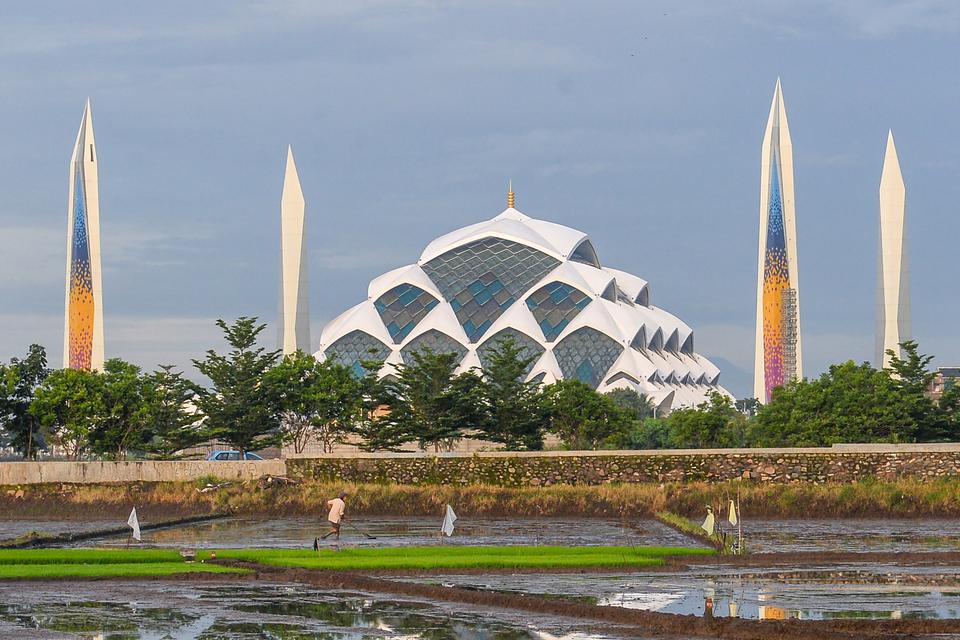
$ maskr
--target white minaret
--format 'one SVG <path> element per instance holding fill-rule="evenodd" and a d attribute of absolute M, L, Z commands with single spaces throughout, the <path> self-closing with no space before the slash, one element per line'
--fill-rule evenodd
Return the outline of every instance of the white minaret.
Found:
<path fill-rule="evenodd" d="M 794 190 L 792 146 L 780 82 L 778 78 L 761 148 L 761 173 L 755 370 L 755 398 L 767 403 L 773 388 L 802 377 L 802 363 Z"/>
<path fill-rule="evenodd" d="M 64 368 L 102 370 L 104 361 L 104 340 L 102 294 L 97 155 L 93 129 L 91 105 L 88 98 L 70 162 L 69 181 L 64 350 Z"/>
<path fill-rule="evenodd" d="M 281 203 L 281 287 L 279 329 L 280 333 L 280 347 L 284 354 L 292 353 L 299 349 L 310 354 L 310 322 L 308 298 L 307 252 L 305 232 L 305 202 L 293 156 L 292 149 L 289 145 Z"/>
<path fill-rule="evenodd" d="M 890 359 L 886 351 L 891 350 L 898 355 L 902 355 L 899 344 L 911 338 L 909 276 L 905 226 L 905 187 L 891 130 L 888 135 L 879 191 L 880 231 L 876 344 L 876 363 L 878 367 L 887 367 Z"/>

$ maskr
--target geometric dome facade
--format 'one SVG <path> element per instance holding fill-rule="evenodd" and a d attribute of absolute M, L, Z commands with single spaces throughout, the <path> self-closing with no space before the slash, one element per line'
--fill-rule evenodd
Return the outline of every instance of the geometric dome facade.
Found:
<path fill-rule="evenodd" d="M 626 387 L 648 395 L 662 410 L 695 405 L 705 401 L 710 390 L 728 394 L 719 384 L 719 368 L 694 351 L 693 330 L 676 317 L 650 304 L 648 283 L 640 277 L 602 266 L 588 235 L 568 227 L 527 217 L 512 207 L 492 219 L 451 232 L 429 243 L 416 263 L 386 273 L 369 283 L 367 299 L 338 316 L 323 329 L 316 358 L 331 358 L 361 373 L 360 360 L 384 360 L 381 377 L 395 371 L 391 365 L 410 361 L 410 354 L 425 348 L 459 355 L 458 372 L 483 367 L 490 349 L 504 336 L 511 335 L 526 357 L 535 357 L 526 377 L 546 384 L 575 377 L 602 393 Z"/>

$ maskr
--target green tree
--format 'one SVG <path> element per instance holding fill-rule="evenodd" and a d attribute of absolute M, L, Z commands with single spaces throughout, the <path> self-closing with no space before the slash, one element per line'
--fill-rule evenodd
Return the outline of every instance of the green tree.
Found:
<path fill-rule="evenodd" d="M 221 319 L 216 322 L 232 349 L 226 356 L 209 349 L 204 360 L 193 360 L 195 367 L 211 381 L 212 388 L 201 390 L 197 397 L 197 405 L 204 418 L 204 430 L 208 437 L 223 440 L 240 450 L 242 456 L 246 451 L 282 443 L 282 432 L 280 426 L 280 404 L 269 386 L 264 384 L 264 378 L 279 358 L 279 351 L 269 351 L 257 345 L 257 338 L 266 325 L 257 323 L 257 317 L 241 317 L 231 326 Z"/>
<path fill-rule="evenodd" d="M 174 371 L 173 365 L 161 365 L 158 370 L 145 377 L 144 402 L 146 433 L 144 448 L 149 454 L 162 458 L 170 458 L 180 451 L 199 444 L 207 437 L 200 427 L 200 419 L 195 410 L 195 401 L 197 394 L 197 388 L 195 384 L 183 377 L 181 372 Z"/>
<path fill-rule="evenodd" d="M 100 374 L 86 370 L 62 369 L 51 372 L 36 390 L 30 411 L 41 423 L 47 443 L 61 449 L 68 459 L 77 460 L 89 449 L 90 434 L 96 427 L 104 412 Z"/>
<path fill-rule="evenodd" d="M 457 441 L 463 437 L 465 430 L 479 427 L 482 423 L 481 396 L 481 379 L 474 373 L 454 374 L 459 358 L 456 353 L 435 353 L 429 349 L 412 353 L 412 363 L 395 365 L 396 375 L 384 380 L 387 397 L 388 413 L 378 422 L 384 427 L 380 440 L 393 443 L 416 441 L 422 449 L 432 448 L 437 451 L 451 450 Z"/>
<path fill-rule="evenodd" d="M 655 404 L 647 395 L 631 389 L 617 389 L 604 394 L 609 398 L 635 420 L 642 420 L 655 417 Z"/>
<path fill-rule="evenodd" d="M 632 420 L 630 428 L 626 431 L 614 435 L 610 441 L 611 446 L 618 449 L 651 450 L 671 448 L 675 446 L 669 419 L 655 418 L 650 417 L 643 420 Z"/>
<path fill-rule="evenodd" d="M 483 372 L 483 381 L 479 388 L 485 417 L 481 422 L 480 434 L 484 439 L 503 444 L 510 450 L 539 450 L 543 448 L 543 436 L 546 425 L 546 415 L 538 383 L 523 381 L 529 366 L 537 356 L 524 357 L 522 347 L 518 346 L 512 336 L 507 336 L 497 341 L 487 354 L 488 363 Z"/>
<path fill-rule="evenodd" d="M 25 459 L 34 459 L 43 445 L 40 420 L 29 410 L 36 390 L 49 374 L 45 349 L 41 345 L 34 344 L 29 347 L 27 355 L 23 359 L 13 358 L 8 366 L 0 365 L 0 432 L 6 432 L 9 445 Z"/>
<path fill-rule="evenodd" d="M 571 379 L 559 381 L 546 387 L 543 392 L 549 419 L 549 431 L 557 436 L 566 448 L 572 450 L 596 449 L 608 443 L 614 438 L 628 430 L 632 424 L 631 417 L 608 397 L 600 394 L 579 380 Z"/>
<path fill-rule="evenodd" d="M 937 405 L 927 394 L 927 390 L 937 373 L 928 368 L 934 357 L 920 354 L 917 341 L 907 341 L 900 344 L 903 354 L 903 358 L 891 350 L 887 350 L 890 360 L 886 373 L 891 377 L 910 420 L 895 434 L 893 439 L 906 442 L 913 441 L 926 442 L 948 440 L 950 435 L 949 418 L 945 411 L 949 405 Z"/>
<path fill-rule="evenodd" d="M 711 390 L 709 400 L 694 408 L 677 409 L 671 413 L 668 420 L 674 446 L 681 448 L 708 448 L 741 447 L 746 445 L 746 418 L 735 408 L 731 399 L 725 395 Z"/>
<path fill-rule="evenodd" d="M 361 409 L 361 384 L 349 368 L 329 360 L 321 362 L 309 354 L 298 351 L 288 355 L 267 374 L 267 381 L 280 401 L 281 417 L 286 439 L 293 444 L 296 453 L 301 453 L 311 437 L 320 443 L 325 453 L 332 451 L 334 445 L 343 441 L 350 432 L 353 423 Z"/>
<path fill-rule="evenodd" d="M 836 443 L 855 442 L 898 442 L 909 441 L 913 426 L 909 403 L 905 403 L 899 386 L 886 371 L 878 371 L 867 363 L 858 364 L 848 361 L 842 364 L 832 365 L 819 379 L 795 381 L 774 390 L 770 402 L 763 406 L 751 422 L 748 439 L 753 446 L 828 446 Z"/>
<path fill-rule="evenodd" d="M 105 361 L 103 372 L 98 375 L 98 388 L 101 395 L 102 412 L 89 434 L 91 452 L 117 460 L 124 459 L 130 449 L 143 452 L 145 443 L 149 438 L 146 428 L 146 385 L 140 367 L 116 358 Z"/>

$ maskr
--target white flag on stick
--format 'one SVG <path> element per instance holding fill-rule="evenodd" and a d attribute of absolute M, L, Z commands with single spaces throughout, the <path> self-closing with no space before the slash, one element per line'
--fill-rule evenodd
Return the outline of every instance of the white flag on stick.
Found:
<path fill-rule="evenodd" d="M 452 536 L 454 531 L 454 524 L 457 519 L 457 516 L 451 506 L 448 504 L 446 509 L 446 513 L 442 525 L 441 532 L 448 537 Z"/>
<path fill-rule="evenodd" d="M 709 535 L 713 535 L 715 528 L 715 518 L 712 510 L 708 509 L 707 515 L 701 527 Z"/>
<path fill-rule="evenodd" d="M 136 541 L 141 541 L 141 532 L 137 514 L 135 506 L 131 512 L 129 517 L 127 523 L 132 529 L 132 536 Z"/>
<path fill-rule="evenodd" d="M 731 525 L 735 527 L 738 523 L 738 516 L 735 504 L 732 498 L 729 502 L 729 511 L 728 520 Z"/>

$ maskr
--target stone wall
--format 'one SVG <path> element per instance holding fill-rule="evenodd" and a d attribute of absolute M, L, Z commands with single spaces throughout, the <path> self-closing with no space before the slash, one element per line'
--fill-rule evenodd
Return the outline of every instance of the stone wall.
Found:
<path fill-rule="evenodd" d="M 286 460 L 288 473 L 292 477 L 334 481 L 415 484 L 492 484 L 504 486 L 547 486 L 555 484 L 594 484 L 636 482 L 721 481 L 739 478 L 767 482 L 848 482 L 870 477 L 887 480 L 903 477 L 930 479 L 960 474 L 960 445 L 912 445 L 874 446 L 839 446 L 834 448 L 706 450 L 514 453 L 487 452 L 470 455 L 455 454 L 439 455 L 416 454 L 358 455 Z"/>
<path fill-rule="evenodd" d="M 99 483 L 189 481 L 208 476 L 234 480 L 254 479 L 267 474 L 332 481 L 417 484 L 492 484 L 504 486 L 547 486 L 557 484 L 598 484 L 624 482 L 720 481 L 741 478 L 764 482 L 848 482 L 870 477 L 886 480 L 904 477 L 928 479 L 960 475 L 960 444 L 937 445 L 839 445 L 831 448 L 552 452 L 479 452 L 471 454 L 338 454 L 325 457 L 243 461 L 28 462 L 0 462 L 0 485 L 51 483 Z"/>
<path fill-rule="evenodd" d="M 285 475 L 286 469 L 282 459 L 259 461 L 146 461 L 114 462 L 0 462 L 0 485 L 11 485 L 53 483 L 102 483 L 188 481 L 208 476 L 232 480 L 243 480 L 259 478 L 264 475 Z"/>

